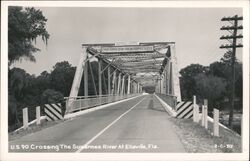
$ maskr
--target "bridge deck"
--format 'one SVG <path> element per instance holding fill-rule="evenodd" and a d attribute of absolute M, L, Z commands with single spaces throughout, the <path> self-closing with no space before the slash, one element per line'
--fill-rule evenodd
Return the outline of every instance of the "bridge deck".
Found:
<path fill-rule="evenodd" d="M 58 149 L 61 152 L 185 152 L 184 148 L 174 130 L 170 121 L 168 120 L 169 116 L 156 98 L 152 95 L 145 95 L 106 108 L 89 113 L 83 115 L 56 125 L 38 132 L 25 136 L 17 140 L 9 142 L 9 145 L 28 145 L 27 150 L 21 149 L 10 150 L 10 152 L 57 152 Z M 45 150 L 49 147 L 54 149 Z"/>

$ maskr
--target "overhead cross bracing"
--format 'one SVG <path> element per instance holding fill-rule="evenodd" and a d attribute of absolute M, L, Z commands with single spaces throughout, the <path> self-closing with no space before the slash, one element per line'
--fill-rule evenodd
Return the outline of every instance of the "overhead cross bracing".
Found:
<path fill-rule="evenodd" d="M 152 43 L 140 43 L 137 45 L 129 45 L 117 46 L 114 44 L 83 44 L 83 46 L 87 46 L 90 54 L 104 60 L 119 69 L 119 71 L 123 72 L 132 76 L 132 80 L 136 78 L 138 74 L 142 73 L 149 76 L 144 77 L 144 82 L 141 81 L 140 83 L 143 84 L 145 83 L 145 79 L 153 80 L 155 79 L 150 73 L 155 73 L 158 77 L 162 72 L 166 64 L 167 60 L 171 59 L 170 51 L 170 45 L 175 44 L 171 42 L 154 42 Z"/>

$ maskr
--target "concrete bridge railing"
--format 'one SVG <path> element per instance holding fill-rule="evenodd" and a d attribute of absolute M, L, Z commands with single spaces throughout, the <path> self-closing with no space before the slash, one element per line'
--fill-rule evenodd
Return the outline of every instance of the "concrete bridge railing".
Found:
<path fill-rule="evenodd" d="M 134 93 L 136 94 L 118 95 L 101 95 L 87 96 L 69 97 L 65 97 L 66 101 L 66 105 L 67 113 L 70 113 L 86 109 L 101 105 L 110 103 L 125 99 L 137 96 L 138 95 L 140 95 L 140 93 Z"/>

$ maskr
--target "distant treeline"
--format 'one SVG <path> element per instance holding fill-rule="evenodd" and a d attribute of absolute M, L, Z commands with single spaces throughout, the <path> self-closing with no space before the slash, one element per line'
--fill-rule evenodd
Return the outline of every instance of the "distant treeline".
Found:
<path fill-rule="evenodd" d="M 192 100 L 193 95 L 196 95 L 199 103 L 203 103 L 203 99 L 208 99 L 209 107 L 210 112 L 214 108 L 224 109 L 227 110 L 230 106 L 232 90 L 232 83 L 231 85 L 232 78 L 231 55 L 231 53 L 226 53 L 221 60 L 210 64 L 209 66 L 204 66 L 197 64 L 192 64 L 184 68 L 180 72 L 180 83 L 181 89 L 182 99 L 187 100 Z M 242 82 L 243 77 L 242 72 L 242 64 L 236 61 L 235 70 L 235 97 L 236 109 L 241 110 L 242 108 L 242 101 L 243 91 L 242 87 L 243 81 Z"/>
<path fill-rule="evenodd" d="M 19 127 L 22 122 L 22 108 L 28 107 L 35 109 L 36 106 L 41 105 L 48 103 L 60 102 L 65 97 L 69 96 L 76 68 L 74 67 L 66 61 L 56 63 L 51 72 L 43 71 L 39 76 L 31 75 L 24 70 L 19 68 L 13 68 L 9 70 L 8 75 L 8 85 L 9 93 L 8 91 L 9 105 L 8 107 L 9 111 L 9 122 L 10 128 L 14 126 L 18 126 Z M 89 95 L 94 95 L 98 94 L 98 77 L 98 64 L 96 61 L 90 62 L 92 69 L 93 78 L 89 69 L 88 71 L 88 91 Z M 102 82 L 103 94 L 107 94 L 107 70 L 103 74 Z M 84 95 L 84 81 L 82 81 L 79 91 L 79 95 Z M 96 89 L 94 88 L 94 83 L 95 81 Z M 35 112 L 35 110 L 31 110 L 31 112 Z M 111 72 L 113 71 L 111 68 Z M 84 79 L 84 75 L 82 79 Z"/>

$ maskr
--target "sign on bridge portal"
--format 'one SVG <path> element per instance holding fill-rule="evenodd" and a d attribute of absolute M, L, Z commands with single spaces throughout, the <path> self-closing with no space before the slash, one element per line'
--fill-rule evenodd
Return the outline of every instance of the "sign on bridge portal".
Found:
<path fill-rule="evenodd" d="M 154 51 L 154 47 L 152 46 L 114 46 L 112 47 L 102 47 L 102 48 L 101 52 L 104 53 L 110 53 L 125 52 L 152 52 Z"/>

